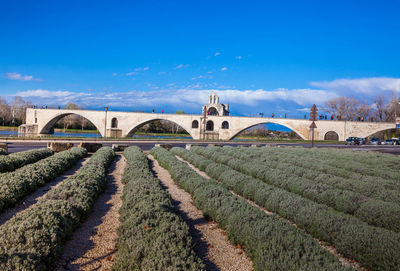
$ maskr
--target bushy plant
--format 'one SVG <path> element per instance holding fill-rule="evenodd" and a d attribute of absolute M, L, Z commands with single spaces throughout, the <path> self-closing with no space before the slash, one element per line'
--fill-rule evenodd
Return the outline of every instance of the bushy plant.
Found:
<path fill-rule="evenodd" d="M 162 189 L 160 182 L 153 175 L 150 170 L 147 158 L 138 147 L 133 146 L 128 148 L 124 151 L 124 155 L 127 159 L 127 163 L 122 181 L 125 185 L 123 193 L 123 204 L 120 210 L 120 218 L 121 224 L 118 230 L 118 249 L 112 269 L 117 270 L 204 270 L 204 265 L 192 249 L 193 245 L 188 226 L 178 214 L 172 205 L 170 197 L 166 191 Z"/>
<path fill-rule="evenodd" d="M 44 158 L 51 156 L 53 153 L 50 149 L 44 148 L 42 149 L 31 150 L 27 151 L 14 153 L 7 155 L 1 155 L 0 158 L 0 173 L 6 172 L 13 171 L 16 169 L 24 166 L 38 161 Z"/>
<path fill-rule="evenodd" d="M 50 191 L 43 200 L 41 200 L 30 208 L 18 213 L 0 227 L 0 270 L 51 270 L 54 262 L 61 251 L 62 245 L 65 240 L 70 237 L 73 231 L 88 214 L 97 195 L 104 189 L 106 182 L 106 170 L 114 158 L 114 153 L 111 148 L 105 147 L 97 151 L 88 162 L 74 175 L 68 178 L 59 185 Z"/>
<path fill-rule="evenodd" d="M 8 153 L 5 149 L 1 148 L 0 149 L 0 155 L 8 155 Z"/>
<path fill-rule="evenodd" d="M 234 195 L 227 188 L 213 180 L 202 177 L 190 168 L 187 164 L 177 160 L 173 154 L 162 148 L 154 148 L 150 151 L 156 158 L 170 173 L 179 186 L 193 195 L 195 205 L 203 211 L 204 215 L 217 222 L 221 228 L 225 229 L 228 237 L 233 243 L 243 246 L 252 260 L 255 270 L 346 270 L 334 256 L 322 248 L 314 239 L 285 220 L 275 215 L 267 215 L 261 209 Z"/>
<path fill-rule="evenodd" d="M 288 219 L 320 240 L 325 241 L 335 246 L 339 252 L 350 258 L 354 259 L 364 266 L 372 270 L 396 270 L 400 263 L 400 238 L 399 234 L 380 228 L 370 226 L 351 216 L 336 211 L 324 205 L 315 203 L 300 196 L 262 182 L 257 179 L 241 173 L 227 166 L 210 163 L 205 170 L 207 174 L 213 176 L 238 194 L 252 200 L 259 205 L 264 207 Z M 173 152 L 196 165 L 196 158 L 200 161 L 204 161 L 204 157 L 196 154 L 192 151 L 207 153 L 202 148 L 189 151 L 181 149 L 172 149 Z M 380 211 L 379 206 L 374 206 L 376 214 Z M 366 211 L 360 212 L 360 215 L 368 215 Z M 396 217 L 390 223 L 395 224 Z M 210 159 L 216 157 L 215 153 Z M 220 169 L 225 166 L 224 170 Z M 218 168 L 217 172 L 214 168 Z"/>
<path fill-rule="evenodd" d="M 267 163 L 259 163 L 251 158 L 245 159 L 233 158 L 220 152 L 219 148 L 214 148 L 194 147 L 193 151 L 203 155 L 211 159 L 216 162 L 224 161 L 224 163 L 241 172 L 248 175 L 259 179 L 269 184 L 297 194 L 314 201 L 331 207 L 339 211 L 353 215 L 362 220 L 374 226 L 382 227 L 396 232 L 400 232 L 400 223 L 393 222 L 400 219 L 400 205 L 390 202 L 386 202 L 369 197 L 362 194 L 351 191 L 337 189 L 323 182 L 322 183 L 291 173 L 297 170 L 296 166 L 289 165 L 286 167 L 281 167 L 271 168 Z M 379 212 L 373 212 L 376 210 L 375 206 L 379 206 Z M 235 157 L 240 157 L 240 153 Z"/>
<path fill-rule="evenodd" d="M 82 148 L 72 148 L 72 149 L 61 152 L 32 164 L 27 165 L 15 171 L 1 174 L 0 177 L 0 212 L 5 208 L 13 206 L 21 199 L 37 189 L 37 187 L 44 185 L 45 183 L 55 179 L 59 175 L 74 165 L 79 160 L 87 155 L 87 151 Z"/>

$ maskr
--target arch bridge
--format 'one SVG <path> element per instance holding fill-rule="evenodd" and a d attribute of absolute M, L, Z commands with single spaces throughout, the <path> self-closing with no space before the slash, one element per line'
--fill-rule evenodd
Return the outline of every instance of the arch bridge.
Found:
<path fill-rule="evenodd" d="M 180 126 L 188 132 L 192 138 L 198 140 L 202 139 L 213 140 L 231 140 L 241 132 L 255 125 L 267 123 L 274 123 L 287 127 L 299 135 L 302 139 L 311 140 L 311 132 L 309 128 L 311 121 L 303 119 L 273 118 L 245 117 L 230 116 L 225 114 L 207 115 L 168 114 L 106 111 L 82 110 L 54 109 L 42 109 L 28 108 L 26 112 L 26 124 L 19 126 L 19 136 L 39 136 L 51 133 L 56 122 L 65 116 L 73 114 L 81 116 L 91 122 L 98 130 L 103 137 L 130 137 L 142 126 L 156 120 L 163 120 L 170 121 Z M 351 136 L 362 137 L 366 137 L 380 131 L 395 128 L 395 123 L 358 122 L 348 121 L 340 121 L 320 120 L 316 122 L 317 127 L 314 133 L 314 139 L 318 140 L 322 140 L 334 138 L 342 141 Z"/>

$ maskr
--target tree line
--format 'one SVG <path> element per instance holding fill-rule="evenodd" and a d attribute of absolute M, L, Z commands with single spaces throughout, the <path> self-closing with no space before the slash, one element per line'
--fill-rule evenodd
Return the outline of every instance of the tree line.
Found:
<path fill-rule="evenodd" d="M 391 98 L 388 102 L 385 101 L 385 97 L 382 95 L 375 97 L 372 104 L 368 104 L 363 102 L 356 98 L 344 97 L 340 97 L 332 99 L 326 102 L 325 107 L 323 108 L 325 112 L 332 115 L 336 120 L 359 121 L 388 122 L 396 122 L 396 117 L 400 117 L 400 98 L 393 94 Z"/>

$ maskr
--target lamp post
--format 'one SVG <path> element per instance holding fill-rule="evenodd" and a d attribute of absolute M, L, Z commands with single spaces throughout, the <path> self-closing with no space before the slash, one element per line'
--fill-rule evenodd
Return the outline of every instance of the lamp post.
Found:
<path fill-rule="evenodd" d="M 108 107 L 104 107 L 105 113 L 105 124 L 104 133 L 104 137 L 107 137 L 106 133 L 107 129 L 107 115 Z"/>

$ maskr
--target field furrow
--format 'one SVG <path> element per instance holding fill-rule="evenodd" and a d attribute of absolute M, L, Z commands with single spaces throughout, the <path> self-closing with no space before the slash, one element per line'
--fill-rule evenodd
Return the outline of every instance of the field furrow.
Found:
<path fill-rule="evenodd" d="M 310 233 L 311 235 L 332 245 L 342 254 L 348 258 L 356 260 L 364 267 L 375 270 L 395 270 L 400 262 L 400 238 L 398 234 L 384 229 L 370 226 L 351 216 L 336 211 L 324 205 L 319 204 L 287 191 L 270 185 L 252 177 L 239 172 L 229 167 L 218 163 L 190 151 L 174 147 L 173 152 L 180 155 L 190 162 L 193 163 L 212 177 L 221 181 L 230 189 L 242 196 L 253 201 L 259 205 L 280 215 L 293 222 L 298 226 Z M 215 152 L 211 158 L 216 158 L 217 154 Z"/>
<path fill-rule="evenodd" d="M 78 162 L 79 160 L 87 155 L 86 149 L 80 148 L 72 148 L 72 149 L 58 153 L 54 155 L 41 160 L 35 163 L 27 165 L 13 172 L 5 173 L 0 175 L 0 212 L 7 208 L 12 207 L 26 196 L 35 191 L 39 187 L 51 181 Z"/>
<path fill-rule="evenodd" d="M 230 241 L 236 245 L 243 246 L 253 262 L 254 270 L 346 270 L 347 268 L 342 266 L 337 258 L 322 248 L 315 240 L 286 221 L 274 215 L 267 215 L 260 209 L 237 197 L 222 185 L 201 176 L 194 171 L 185 163 L 180 161 L 171 153 L 161 148 L 154 148 L 151 152 L 164 168 L 168 170 L 173 178 L 179 185 L 193 196 L 195 205 L 202 210 L 205 215 L 214 220 L 225 230 Z"/>
<path fill-rule="evenodd" d="M 316 202 L 333 208 L 338 211 L 352 215 L 365 222 L 373 226 L 381 227 L 396 232 L 400 232 L 400 225 L 398 222 L 400 219 L 400 205 L 395 203 L 381 201 L 351 191 L 339 190 L 323 184 L 318 183 L 318 181 L 298 176 L 290 172 L 290 169 L 280 168 L 271 168 L 266 164 L 259 164 L 256 158 L 251 159 L 240 158 L 233 158 L 220 152 L 220 148 L 210 148 L 194 147 L 193 151 L 213 160 L 213 161 L 221 163 L 250 176 L 255 177 L 265 182 L 270 185 L 281 188 Z"/>
<path fill-rule="evenodd" d="M 204 265 L 193 249 L 193 240 L 189 233 L 189 228 L 172 204 L 170 197 L 150 170 L 148 159 L 138 147 L 128 147 L 124 152 L 127 163 L 122 181 L 125 185 L 123 190 L 122 205 L 120 209 L 120 226 L 118 230 L 118 249 L 112 269 L 117 270 L 192 270 L 204 270 Z"/>
<path fill-rule="evenodd" d="M 84 165 L 89 161 L 89 157 L 85 157 L 79 161 L 71 168 L 53 180 L 40 187 L 34 192 L 30 194 L 24 198 L 20 201 L 19 201 L 17 205 L 11 208 L 5 209 L 0 215 L 0 225 L 4 224 L 5 222 L 18 213 L 33 206 L 41 199 L 45 197 L 47 192 L 56 187 L 69 177 L 73 175 Z"/>
<path fill-rule="evenodd" d="M 326 245 L 325 242 L 324 242 L 313 237 L 320 245 L 323 248 L 338 258 L 341 263 L 346 266 L 351 266 L 356 269 L 365 271 L 368 269 L 363 268 L 359 263 L 351 259 L 349 259 L 345 257 L 338 252 L 335 247 Z M 286 220 L 293 225 L 298 228 L 298 226 L 292 221 L 286 219 L 278 214 L 266 209 L 266 208 L 259 205 L 253 201 L 247 198 L 245 198 L 241 195 L 236 193 L 233 189 L 229 191 L 236 196 L 245 200 L 254 206 L 255 206 L 262 210 L 268 215 L 276 215 Z M 179 160 L 188 164 L 190 168 L 200 175 L 208 179 L 213 179 L 206 172 L 202 171 L 188 161 L 187 161 L 178 154 L 176 157 Z M 183 157 L 182 152 L 177 152 L 175 148 L 175 152 L 180 153 Z M 216 180 L 217 182 L 222 183 L 224 183 L 217 179 Z"/>
<path fill-rule="evenodd" d="M 89 214 L 95 200 L 105 187 L 106 171 L 114 157 L 114 152 L 109 148 L 100 148 L 90 159 L 77 173 L 65 180 L 59 185 L 47 193 L 45 198 L 41 200 L 30 208 L 20 212 L 10 219 L 0 227 L 0 270 L 51 270 L 61 251 L 63 243 L 70 237 L 72 233 Z"/>
<path fill-rule="evenodd" d="M 106 188 L 103 193 L 99 195 L 93 206 L 92 211 L 87 218 L 73 234 L 70 240 L 65 243 L 62 253 L 56 264 L 57 269 L 74 270 L 102 270 L 111 269 L 116 251 L 117 229 L 119 226 L 119 216 L 118 211 L 123 203 L 121 198 L 123 186 L 121 182 L 126 163 L 125 157 L 117 155 L 108 171 Z"/>
<path fill-rule="evenodd" d="M 217 223 L 208 221 L 204 216 L 201 210 L 193 205 L 193 200 L 190 194 L 186 192 L 175 183 L 167 170 L 161 167 L 157 161 L 149 154 L 149 158 L 153 163 L 153 169 L 157 177 L 166 188 L 188 224 L 192 229 L 192 236 L 194 233 L 195 248 L 196 254 L 201 255 L 206 265 L 206 270 L 239 271 L 253 270 L 251 261 L 243 250 L 244 249 L 236 247 L 230 243 L 224 231 L 220 229 Z"/>

